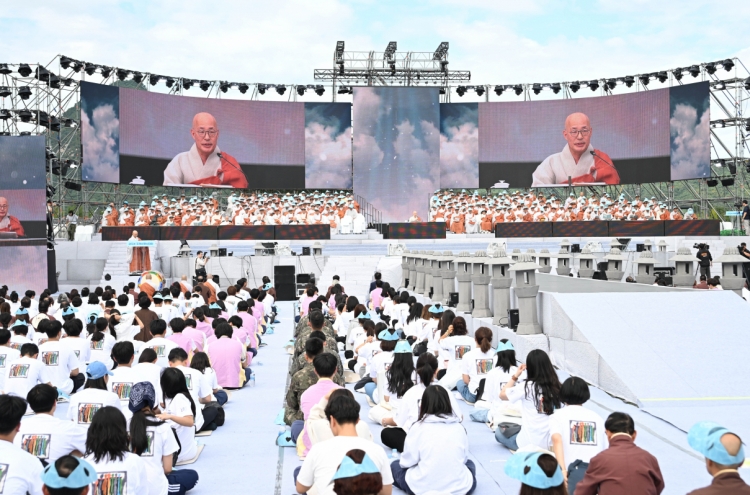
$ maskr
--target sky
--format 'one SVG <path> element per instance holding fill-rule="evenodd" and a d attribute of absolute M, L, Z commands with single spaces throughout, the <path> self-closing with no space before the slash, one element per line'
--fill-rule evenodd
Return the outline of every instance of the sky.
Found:
<path fill-rule="evenodd" d="M 241 0 L 208 2 L 191 0 L 143 1 L 83 0 L 68 3 L 39 0 L 32 2 L 5 2 L 0 16 L 0 50 L 4 62 L 48 63 L 59 53 L 100 64 L 181 77 L 267 83 L 314 83 L 313 72 L 315 68 L 331 68 L 336 41 L 345 40 L 347 50 L 383 50 L 389 41 L 397 40 L 399 51 L 434 51 L 441 41 L 449 41 L 450 68 L 471 71 L 474 84 L 508 84 L 528 82 L 550 82 L 630 75 L 738 56 L 750 67 L 750 32 L 747 28 L 750 1 L 605 0 L 573 1 L 529 0 L 520 1 L 440 0 L 413 2 L 382 0 L 339 0 L 251 2 Z M 326 101 L 312 94 L 305 99 Z"/>

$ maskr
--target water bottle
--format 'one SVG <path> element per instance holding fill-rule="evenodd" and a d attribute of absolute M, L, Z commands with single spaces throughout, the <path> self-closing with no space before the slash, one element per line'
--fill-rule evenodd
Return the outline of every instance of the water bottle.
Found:
<path fill-rule="evenodd" d="M 256 380 L 255 375 L 255 373 L 251 371 L 250 377 L 249 380 L 249 386 L 251 387 L 255 387 Z"/>
<path fill-rule="evenodd" d="M 391 452 L 389 457 L 393 460 L 398 460 L 400 457 L 400 455 L 397 449 L 393 448 Z"/>

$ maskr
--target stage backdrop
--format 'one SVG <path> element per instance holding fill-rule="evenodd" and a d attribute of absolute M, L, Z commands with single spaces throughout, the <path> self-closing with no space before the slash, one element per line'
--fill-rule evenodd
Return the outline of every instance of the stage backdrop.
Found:
<path fill-rule="evenodd" d="M 83 150 L 83 179 L 89 181 L 133 184 L 182 186 L 188 179 L 178 180 L 164 176 L 166 167 L 180 153 L 189 152 L 196 143 L 191 131 L 196 114 L 205 112 L 214 117 L 219 132 L 215 137 L 216 147 L 221 153 L 235 158 L 247 180 L 249 188 L 270 189 L 301 189 L 306 188 L 351 189 L 351 105 L 347 103 L 323 103 L 269 102 L 187 97 L 81 82 Z"/>
<path fill-rule="evenodd" d="M 33 238 L 46 238 L 46 209 L 45 138 L 41 136 L 0 136 L 0 240 L 28 239 Z"/>
<path fill-rule="evenodd" d="M 423 220 L 427 218 L 427 211 L 430 195 L 440 187 L 439 133 L 440 117 L 439 88 L 428 88 L 354 87 L 353 101 L 354 157 L 354 191 L 383 213 L 383 222 L 405 222 L 415 210 Z"/>

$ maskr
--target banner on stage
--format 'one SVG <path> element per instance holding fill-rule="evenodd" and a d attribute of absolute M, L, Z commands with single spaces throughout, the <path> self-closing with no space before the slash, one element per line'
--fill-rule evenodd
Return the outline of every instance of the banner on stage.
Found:
<path fill-rule="evenodd" d="M 156 241 L 140 240 L 128 240 L 127 243 L 127 247 L 156 247 Z"/>

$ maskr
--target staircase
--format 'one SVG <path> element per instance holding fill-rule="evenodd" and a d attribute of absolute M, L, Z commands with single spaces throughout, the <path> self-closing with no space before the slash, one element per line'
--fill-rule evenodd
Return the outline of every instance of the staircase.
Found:
<path fill-rule="evenodd" d="M 127 260 L 127 241 L 112 242 L 112 243 L 107 261 L 106 261 L 100 284 L 102 286 L 110 285 L 119 289 L 130 281 L 137 282 L 138 278 L 135 276 L 131 277 L 129 271 L 129 264 Z M 159 269 L 155 265 L 155 256 L 156 248 L 149 248 L 152 269 Z M 111 280 L 107 281 L 103 277 L 107 274 L 111 275 Z"/>
<path fill-rule="evenodd" d="M 338 275 L 348 295 L 354 295 L 363 303 L 369 294 L 369 286 L 371 281 L 374 280 L 373 276 L 382 255 L 372 255 L 370 256 L 329 256 L 317 285 L 320 291 L 324 292 L 330 284 L 334 275 Z"/>

